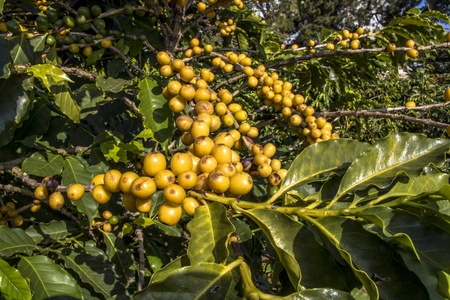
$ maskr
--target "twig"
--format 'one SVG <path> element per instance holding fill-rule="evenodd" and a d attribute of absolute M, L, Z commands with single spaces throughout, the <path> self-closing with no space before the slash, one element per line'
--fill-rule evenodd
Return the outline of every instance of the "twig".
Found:
<path fill-rule="evenodd" d="M 145 280 L 145 264 L 146 258 L 145 254 L 144 241 L 142 230 L 139 226 L 135 229 L 136 237 L 138 242 L 139 248 L 138 246 L 139 264 L 139 269 L 137 286 L 137 290 L 138 292 L 142 290 L 144 286 Z"/>
<path fill-rule="evenodd" d="M 146 115 L 141 114 L 133 101 L 132 101 L 126 97 L 123 97 L 122 99 L 125 104 L 130 107 L 130 109 L 137 117 L 141 119 L 142 123 L 144 123 L 146 119 L 145 116 Z"/>
<path fill-rule="evenodd" d="M 324 117 L 334 117 L 353 116 L 358 118 L 365 117 L 370 117 L 377 118 L 398 120 L 421 124 L 434 127 L 446 129 L 450 124 L 434 121 L 430 119 L 425 119 L 417 118 L 405 115 L 383 113 L 379 111 L 371 112 L 367 110 L 359 110 L 355 111 L 348 111 L 326 112 L 319 113 Z"/>
<path fill-rule="evenodd" d="M 95 81 L 97 77 L 97 74 L 90 73 L 80 69 L 73 67 L 59 66 L 59 68 L 67 74 L 79 77 L 85 78 L 91 81 Z"/>
<path fill-rule="evenodd" d="M 32 197 L 34 197 L 34 193 L 28 190 L 14 186 L 10 184 L 5 185 L 1 184 L 0 185 L 0 190 L 4 190 L 5 192 L 12 193 L 19 193 Z"/>
<path fill-rule="evenodd" d="M 128 57 L 124 55 L 121 51 L 114 46 L 110 46 L 109 49 L 110 49 L 118 55 L 124 60 L 133 68 L 141 75 L 145 75 L 145 72 L 142 70 L 132 62 L 131 61 Z"/>
<path fill-rule="evenodd" d="M 329 56 L 346 56 L 363 53 L 376 53 L 387 52 L 386 48 L 374 48 L 372 49 L 343 50 L 325 51 L 311 54 L 295 57 L 282 61 L 270 64 L 265 68 L 271 68 L 294 63 L 300 61 Z M 395 52 L 405 52 L 411 49 L 417 49 L 421 51 L 425 50 L 429 50 L 441 48 L 450 48 L 450 42 L 440 44 L 427 46 L 409 47 L 400 47 L 396 48 Z"/>

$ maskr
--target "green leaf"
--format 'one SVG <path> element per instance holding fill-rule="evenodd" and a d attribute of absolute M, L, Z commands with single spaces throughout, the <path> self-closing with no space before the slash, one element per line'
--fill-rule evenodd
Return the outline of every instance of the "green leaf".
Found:
<path fill-rule="evenodd" d="M 440 273 L 439 271 L 436 275 L 438 279 L 438 289 L 441 295 L 444 295 L 446 299 L 450 298 L 450 275 L 448 272 L 442 271 Z"/>
<path fill-rule="evenodd" d="M 404 245 L 414 252 L 417 258 L 421 263 L 435 272 L 443 269 L 450 268 L 450 235 L 442 229 L 429 223 L 429 218 L 425 218 L 419 217 L 407 212 L 384 207 L 376 207 L 364 210 L 356 215 L 367 219 L 373 222 L 382 230 L 379 234 L 383 234 L 388 238 Z M 372 227 L 371 229 L 378 232 L 377 227 Z"/>
<path fill-rule="evenodd" d="M 65 157 L 64 165 L 64 169 L 62 173 L 62 177 L 61 184 L 64 185 L 68 185 L 72 184 L 77 183 L 85 185 L 89 185 L 92 177 L 94 176 L 89 172 L 81 161 L 77 157 L 69 155 Z"/>
<path fill-rule="evenodd" d="M 48 77 L 49 82 L 51 91 L 55 98 L 55 103 L 64 115 L 65 115 L 75 123 L 79 123 L 80 119 L 80 109 L 79 105 L 75 101 L 72 92 L 67 82 L 63 81 L 55 81 L 50 77 Z"/>
<path fill-rule="evenodd" d="M 48 90 L 50 91 L 50 84 L 47 76 L 50 76 L 53 80 L 55 82 L 66 81 L 73 82 L 62 70 L 55 66 L 48 64 L 38 64 L 32 66 L 26 69 L 28 70 L 25 71 L 32 72 L 34 76 L 39 78 L 43 83 Z"/>
<path fill-rule="evenodd" d="M 219 264 L 203 263 L 198 265 L 184 267 L 176 270 L 171 273 L 161 281 L 153 282 L 140 293 L 136 295 L 135 300 L 144 299 L 148 300 L 153 299 L 178 300 L 199 299 L 224 299 L 232 282 L 231 270 L 227 267 Z"/>
<path fill-rule="evenodd" d="M 0 39 L 0 78 L 5 79 L 9 77 L 10 75 L 10 70 L 9 65 L 10 67 L 9 46 L 9 42 L 5 39 Z"/>
<path fill-rule="evenodd" d="M 295 293 L 283 298 L 287 300 L 321 300 L 325 299 L 330 300 L 355 300 L 349 293 L 338 290 L 327 288 L 317 288 L 315 289 L 309 289 L 301 291 L 302 292 Z"/>
<path fill-rule="evenodd" d="M 64 261 L 66 268 L 72 269 L 79 277 L 83 282 L 89 285 L 98 293 L 102 294 L 107 299 L 110 297 L 119 293 L 123 294 L 125 290 L 123 284 L 116 280 L 113 266 L 101 255 L 91 255 L 81 250 L 67 249 L 63 249 L 61 252 L 57 251 L 60 255 L 58 256 Z"/>
<path fill-rule="evenodd" d="M 131 82 L 130 80 L 127 80 L 119 78 L 114 78 L 110 77 L 106 79 L 101 76 L 98 76 L 96 80 L 96 86 L 101 89 L 105 92 L 108 92 L 117 93 L 125 89 Z"/>
<path fill-rule="evenodd" d="M 23 162 L 22 167 L 22 171 L 28 174 L 33 175 L 44 177 L 48 176 L 52 176 L 61 174 L 62 170 L 63 170 L 64 160 L 62 156 L 58 154 L 53 154 L 49 152 L 35 152 L 28 158 Z"/>
<path fill-rule="evenodd" d="M 27 282 L 21 275 L 18 270 L 12 267 L 6 262 L 0 259 L 0 295 L 4 296 L 8 299 L 15 299 L 19 300 L 26 299 L 32 299 L 31 292 Z"/>
<path fill-rule="evenodd" d="M 444 299 L 439 293 L 437 288 L 438 284 L 438 275 L 433 272 L 422 265 L 417 259 L 415 254 L 405 249 L 397 249 L 397 253 L 400 254 L 404 264 L 410 271 L 414 272 L 421 282 L 426 288 L 430 299 L 436 300 L 439 299 Z M 447 298 L 450 296 L 446 296 Z"/>
<path fill-rule="evenodd" d="M 0 226 L 0 253 L 1 257 L 8 257 L 16 253 L 22 253 L 31 254 L 31 252 L 37 248 L 36 244 L 31 237 L 26 234 L 25 231 L 19 228 L 10 228 L 6 226 Z"/>
<path fill-rule="evenodd" d="M 195 210 L 194 220 L 190 221 L 187 227 L 191 235 L 191 239 L 188 248 L 187 253 L 192 265 L 199 264 L 204 262 L 219 263 L 225 262 L 228 256 L 228 237 L 236 230 L 227 217 L 227 212 L 225 206 L 216 202 L 214 202 L 208 205 L 200 206 Z"/>
<path fill-rule="evenodd" d="M 150 282 L 151 283 L 159 282 L 164 280 L 174 272 L 184 267 L 191 266 L 190 261 L 187 255 L 182 255 L 169 263 L 163 268 L 159 270 L 153 274 L 151 279 Z"/>
<path fill-rule="evenodd" d="M 369 147 L 368 144 L 354 140 L 346 139 L 337 139 L 311 145 L 302 151 L 296 158 L 291 165 L 286 176 L 281 185 L 279 191 L 270 200 L 276 199 L 281 195 L 298 186 L 313 182 L 326 180 L 330 174 L 346 170 L 351 163 L 363 152 Z"/>
<path fill-rule="evenodd" d="M 174 225 L 170 226 L 162 223 L 158 220 L 155 220 L 154 218 L 154 222 L 161 231 L 170 236 L 181 237 L 183 236 L 183 230 L 179 224 L 178 223 Z"/>
<path fill-rule="evenodd" d="M 15 131 L 20 125 L 23 119 L 26 115 L 29 108 L 30 104 L 34 98 L 34 94 L 28 92 L 24 87 L 24 78 L 16 75 L 12 75 L 6 79 L 0 79 L 0 93 L 2 96 L 2 108 L 0 112 L 0 147 L 9 143 Z"/>
<path fill-rule="evenodd" d="M 162 90 L 157 83 L 145 77 L 139 84 L 140 93 L 139 93 L 137 99 L 141 102 L 138 108 L 139 112 L 145 116 L 144 128 L 151 129 L 154 134 L 155 140 L 161 143 L 168 143 L 172 136 L 174 127 L 174 120 L 173 112 L 169 109 L 167 101 L 162 94 Z"/>
<path fill-rule="evenodd" d="M 70 274 L 52 261 L 52 260 L 45 256 L 39 255 L 41 256 L 22 257 L 18 265 L 18 269 L 22 275 L 24 277 L 29 279 L 31 288 L 34 292 L 33 296 L 33 300 L 53 299 L 57 297 L 61 299 L 64 297 L 72 299 L 83 299 L 81 289 L 78 284 Z"/>
<path fill-rule="evenodd" d="M 343 274 L 335 263 L 333 258 L 327 250 L 317 243 L 312 232 L 300 223 L 293 220 L 283 213 L 271 210 L 263 209 L 254 209 L 243 213 L 252 219 L 261 228 L 276 251 L 280 260 L 287 272 L 290 280 L 296 290 L 301 290 L 303 286 L 307 288 L 318 287 L 328 287 L 341 289 L 345 289 L 345 282 L 342 280 Z"/>
<path fill-rule="evenodd" d="M 35 64 L 36 60 L 35 54 L 31 45 L 24 32 L 23 34 L 9 38 L 10 43 L 11 55 L 11 60 L 13 65 L 26 65 L 30 63 Z"/>
<path fill-rule="evenodd" d="M 31 237 L 35 243 L 40 244 L 38 243 L 46 244 L 64 239 L 69 236 L 75 233 L 79 232 L 79 228 L 70 222 L 63 220 L 52 220 L 48 224 L 42 223 L 28 227 L 25 231 L 27 235 Z"/>
<path fill-rule="evenodd" d="M 146 227 L 154 224 L 154 221 L 152 219 L 143 217 L 141 217 L 137 219 L 132 223 L 143 227 Z"/>
<path fill-rule="evenodd" d="M 235 32 L 236 34 L 236 38 L 240 49 L 248 49 L 249 47 L 248 36 L 246 32 L 240 28 L 238 27 Z"/>
<path fill-rule="evenodd" d="M 116 266 L 117 271 L 121 276 L 123 283 L 127 284 L 130 278 L 134 276 L 134 272 L 131 267 L 134 263 L 133 257 L 122 238 L 118 237 L 114 233 L 103 232 L 104 240 L 106 247 L 106 253 L 110 259 Z"/>
<path fill-rule="evenodd" d="M 89 220 L 89 224 L 91 224 L 98 212 L 98 208 L 99 204 L 93 198 L 91 193 L 85 193 L 82 198 L 76 201 L 72 201 L 71 203 L 75 206 L 76 206 L 78 211 L 82 213 L 86 214 Z"/>
<path fill-rule="evenodd" d="M 426 193 L 437 193 L 442 187 L 447 186 L 450 178 L 449 174 L 435 173 L 427 173 L 418 177 L 414 179 L 407 176 L 398 176 L 395 180 L 392 186 L 386 189 L 380 190 L 376 193 L 370 194 L 367 198 L 372 199 L 376 199 L 376 204 L 386 200 L 391 198 L 404 197 L 414 197 L 421 194 Z M 363 198 L 357 201 L 359 202 L 365 199 Z"/>
<path fill-rule="evenodd" d="M 4 7 L 5 0 L 0 0 L 0 13 L 4 12 L 3 11 L 3 7 Z"/>
<path fill-rule="evenodd" d="M 450 140 L 446 139 L 429 139 L 424 135 L 420 134 L 402 133 L 393 133 L 388 136 L 380 140 L 356 158 L 343 177 L 336 198 L 337 199 L 348 193 L 358 190 L 364 189 L 371 185 L 374 185 L 381 188 L 387 187 L 398 173 L 402 172 L 413 178 L 419 176 L 425 166 L 432 164 L 439 166 L 444 162 L 446 153 L 450 146 Z"/>
<path fill-rule="evenodd" d="M 424 12 L 419 16 L 424 17 L 430 17 L 435 18 L 442 21 L 448 23 L 446 24 L 450 24 L 450 18 L 447 14 L 441 13 L 442 12 L 435 10 L 431 10 L 433 11 L 426 11 Z"/>
<path fill-rule="evenodd" d="M 337 217 L 331 216 L 317 219 L 316 221 L 311 221 L 320 232 L 325 235 L 328 239 L 337 249 L 345 261 L 349 264 L 357 278 L 361 281 L 371 298 L 376 299 L 379 297 L 386 299 L 395 299 L 406 298 L 425 299 L 426 295 L 425 289 L 416 276 L 405 268 L 397 261 L 393 258 L 393 249 L 389 247 L 386 243 L 375 235 L 365 230 L 358 222 L 342 217 Z"/>
<path fill-rule="evenodd" d="M 105 49 L 103 48 L 100 49 L 92 52 L 92 53 L 86 60 L 86 65 L 89 66 L 93 65 L 96 62 L 100 59 L 101 59 L 105 51 Z"/>
<path fill-rule="evenodd" d="M 120 147 L 120 142 L 116 141 L 107 141 L 102 143 L 101 142 L 100 148 L 102 152 L 106 158 L 111 159 L 115 162 L 128 162 L 128 159 L 126 151 Z"/>

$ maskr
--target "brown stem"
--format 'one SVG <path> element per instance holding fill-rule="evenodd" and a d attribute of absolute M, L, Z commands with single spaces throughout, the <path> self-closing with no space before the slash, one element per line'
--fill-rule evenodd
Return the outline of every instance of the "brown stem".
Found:
<path fill-rule="evenodd" d="M 137 286 L 137 290 L 138 292 L 142 290 L 144 286 L 145 280 L 145 267 L 146 255 L 145 257 L 144 239 L 142 229 L 138 226 L 135 230 L 136 238 L 138 242 L 139 248 L 138 246 L 139 262 L 139 269 Z"/>
<path fill-rule="evenodd" d="M 19 193 L 32 197 L 34 197 L 34 193 L 26 189 L 21 188 L 14 186 L 10 184 L 4 185 L 5 184 L 0 184 L 0 190 L 2 190 L 9 193 Z"/>
<path fill-rule="evenodd" d="M 126 97 L 123 97 L 122 99 L 126 105 L 130 107 L 130 109 L 137 117 L 141 119 L 142 123 L 144 123 L 146 119 L 145 116 L 146 115 L 141 114 L 133 101 L 132 101 Z"/>
<path fill-rule="evenodd" d="M 446 129 L 450 125 L 445 123 L 434 121 L 430 119 L 425 119 L 417 118 L 405 115 L 392 114 L 379 112 L 380 111 L 371 112 L 367 110 L 358 110 L 356 111 L 348 111 L 326 112 L 322 112 L 321 115 L 326 118 L 327 117 L 336 117 L 353 116 L 358 118 L 365 117 L 369 117 L 387 119 L 398 120 L 421 124 L 434 127 Z"/>
<path fill-rule="evenodd" d="M 124 60 L 133 68 L 142 76 L 146 73 L 132 62 L 131 61 L 128 57 L 123 54 L 120 50 L 113 46 L 110 46 L 109 49 L 110 49 L 118 55 Z"/>
<path fill-rule="evenodd" d="M 306 55 L 295 57 L 282 61 L 270 64 L 265 68 L 271 68 L 294 63 L 300 61 L 310 60 L 316 58 L 324 57 L 329 56 L 346 56 L 363 53 L 376 53 L 387 52 L 386 48 L 376 48 L 372 49 L 365 49 L 349 50 L 345 50 L 325 51 Z M 442 48 L 450 48 L 450 43 L 444 43 L 435 45 L 414 47 L 412 47 L 421 51 Z M 394 51 L 399 52 L 405 52 L 412 48 L 408 47 L 399 47 Z"/>
<path fill-rule="evenodd" d="M 97 77 L 97 75 L 89 72 L 84 71 L 80 69 L 73 67 L 59 66 L 60 69 L 64 72 L 70 75 L 71 75 L 87 79 L 90 81 L 95 81 Z"/>

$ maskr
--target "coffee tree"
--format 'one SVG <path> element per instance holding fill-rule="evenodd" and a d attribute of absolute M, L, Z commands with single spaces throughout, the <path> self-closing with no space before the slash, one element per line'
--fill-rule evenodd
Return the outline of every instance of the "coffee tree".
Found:
<path fill-rule="evenodd" d="M 0 209 L 0 293 L 2 299 L 443 299 L 450 297 L 449 175 L 446 157 L 450 144 L 444 134 L 448 131 L 449 77 L 431 72 L 415 72 L 405 78 L 398 70 L 417 70 L 439 56 L 448 55 L 450 36 L 438 22 L 450 23 L 449 17 L 436 11 L 410 10 L 406 16 L 394 18 L 385 28 L 373 31 L 356 27 L 337 32 L 322 30 L 305 45 L 284 45 L 252 9 L 252 4 L 240 0 L 101 2 L 47 0 L 29 2 L 1 1 L 0 77 L 3 108 L 0 113 L 1 190 Z M 423 81 L 421 90 L 414 93 L 417 81 Z"/>

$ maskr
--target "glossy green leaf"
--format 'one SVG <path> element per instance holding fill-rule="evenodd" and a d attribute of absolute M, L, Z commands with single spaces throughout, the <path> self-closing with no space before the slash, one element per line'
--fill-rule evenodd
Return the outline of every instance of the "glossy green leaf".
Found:
<path fill-rule="evenodd" d="M 10 228 L 6 226 L 0 226 L 0 257 L 7 257 L 12 255 L 16 253 L 22 253 L 31 254 L 31 252 L 37 248 L 36 244 L 31 237 L 26 234 L 25 231 L 19 228 Z"/>
<path fill-rule="evenodd" d="M 392 185 L 386 189 L 380 190 L 378 192 L 370 194 L 367 198 L 371 199 L 375 199 L 376 203 L 381 203 L 381 202 L 391 198 L 406 197 L 414 197 L 420 194 L 427 193 L 435 193 L 448 184 L 450 177 L 448 174 L 436 173 L 426 173 L 428 174 L 421 175 L 416 178 L 411 178 L 407 176 L 398 176 Z M 359 201 L 366 199 L 364 198 L 358 200 Z"/>
<path fill-rule="evenodd" d="M 98 255 L 96 256 L 88 254 L 84 251 L 71 249 L 64 249 L 60 252 L 58 251 L 60 257 L 64 262 L 66 267 L 72 269 L 79 277 L 83 282 L 89 285 L 98 293 L 102 294 L 107 299 L 113 295 L 119 294 L 124 294 L 125 288 L 123 284 L 116 280 L 114 270 L 110 262 L 106 261 L 102 256 Z"/>
<path fill-rule="evenodd" d="M 29 279 L 31 288 L 33 291 L 33 300 L 45 300 L 58 297 L 63 300 L 63 296 L 72 299 L 82 299 L 82 291 L 75 279 L 66 271 L 56 264 L 49 258 L 45 256 L 39 255 L 40 256 L 22 257 L 18 265 L 18 269 L 22 275 L 24 277 Z"/>
<path fill-rule="evenodd" d="M 197 265 L 184 267 L 176 270 L 160 281 L 154 282 L 149 285 L 140 293 L 133 298 L 136 300 L 141 299 L 152 300 L 150 299 L 180 300 L 197 299 L 201 300 L 216 299 L 224 299 L 232 282 L 231 270 L 225 266 L 218 264 L 202 263 Z"/>
<path fill-rule="evenodd" d="M 19 126 L 26 115 L 31 102 L 34 98 L 34 94 L 27 91 L 23 84 L 25 85 L 24 78 L 16 75 L 12 75 L 5 79 L 0 79 L 0 93 L 2 96 L 2 108 L 0 112 L 0 147 L 9 143 L 15 131 Z"/>
<path fill-rule="evenodd" d="M 248 36 L 246 32 L 240 28 L 236 28 L 235 34 L 240 49 L 248 49 L 249 45 L 248 38 Z"/>
<path fill-rule="evenodd" d="M 283 213 L 271 210 L 261 209 L 254 209 L 243 213 L 259 225 L 276 251 L 280 260 L 287 272 L 292 285 L 298 290 L 302 290 L 301 286 L 308 288 L 317 287 L 329 287 L 341 289 L 345 289 L 345 283 L 342 279 L 343 275 L 335 263 L 333 258 L 327 250 L 317 243 L 312 232 L 300 223 L 292 219 Z"/>
<path fill-rule="evenodd" d="M 357 215 L 372 221 L 382 230 L 382 234 L 391 239 L 404 245 L 416 254 L 416 257 L 426 266 L 432 270 L 437 271 L 448 268 L 450 268 L 450 235 L 442 229 L 429 223 L 429 218 L 423 219 L 422 218 L 406 212 L 385 207 L 368 208 Z M 371 229 L 377 231 L 376 227 Z"/>
<path fill-rule="evenodd" d="M 407 268 L 411 271 L 415 273 L 427 290 L 430 299 L 437 300 L 442 300 L 445 298 L 439 294 L 437 287 L 438 287 L 438 275 L 433 272 L 420 263 L 417 259 L 416 255 L 412 252 L 405 249 L 397 249 L 396 251 L 401 257 L 403 262 Z"/>
<path fill-rule="evenodd" d="M 42 223 L 28 227 L 25 231 L 27 235 L 31 237 L 35 243 L 39 244 L 40 243 L 45 244 L 61 240 L 77 232 L 79 232 L 79 228 L 72 223 L 64 220 L 54 220 L 46 224 Z"/>
<path fill-rule="evenodd" d="M 34 76 L 39 78 L 45 86 L 50 92 L 50 86 L 49 81 L 47 76 L 49 76 L 56 82 L 62 81 L 66 81 L 73 82 L 61 69 L 55 66 L 48 64 L 38 64 L 32 66 L 28 68 L 27 69 L 28 72 L 32 72 Z"/>
<path fill-rule="evenodd" d="M 10 74 L 10 70 L 9 68 L 10 64 L 9 49 L 9 42 L 5 39 L 0 39 L 0 78 L 4 79 L 8 78 Z"/>
<path fill-rule="evenodd" d="M 409 204 L 416 208 L 418 208 L 425 212 L 429 213 L 427 214 L 432 214 L 437 216 L 448 221 L 450 221 L 450 205 L 449 200 L 439 200 L 441 201 L 436 201 L 429 203 L 415 203 Z"/>
<path fill-rule="evenodd" d="M 50 87 L 51 92 L 55 98 L 55 103 L 64 115 L 65 115 L 75 123 L 79 123 L 80 119 L 80 110 L 81 110 L 79 106 L 74 99 L 72 92 L 67 82 L 63 81 L 54 81 L 51 77 L 47 77 L 49 81 Z"/>
<path fill-rule="evenodd" d="M 62 156 L 58 154 L 53 154 L 49 152 L 35 152 L 28 158 L 23 162 L 22 167 L 23 172 L 31 175 L 42 176 L 40 177 L 52 176 L 61 174 L 62 170 L 63 170 L 64 160 Z"/>
<path fill-rule="evenodd" d="M 159 282 L 164 280 L 173 273 L 180 269 L 184 267 L 191 266 L 190 261 L 187 255 L 182 255 L 172 261 L 163 268 L 158 271 L 154 273 L 150 281 L 150 283 L 152 283 Z"/>
<path fill-rule="evenodd" d="M 8 299 L 15 299 L 19 300 L 32 299 L 31 291 L 26 280 L 22 277 L 18 270 L 12 267 L 6 262 L 0 259 L 0 294 L 4 296 Z"/>
<path fill-rule="evenodd" d="M 155 140 L 161 143 L 167 143 L 172 137 L 174 126 L 174 120 L 173 112 L 169 109 L 167 101 L 162 94 L 162 90 L 157 83 L 145 77 L 138 85 L 141 90 L 137 97 L 140 102 L 138 109 L 145 117 L 144 127 L 153 131 Z"/>
<path fill-rule="evenodd" d="M 170 226 L 162 223 L 158 220 L 153 219 L 158 228 L 167 235 L 172 236 L 178 237 L 182 237 L 183 235 L 183 230 L 181 226 L 178 223 Z"/>
<path fill-rule="evenodd" d="M 101 59 L 105 51 L 105 48 L 101 48 L 101 49 L 94 51 L 92 53 L 86 60 L 86 65 L 89 66 L 93 65 L 96 62 L 100 59 Z"/>
<path fill-rule="evenodd" d="M 188 224 L 187 228 L 192 236 L 189 244 L 187 253 L 192 265 L 193 265 L 205 262 L 216 263 L 222 263 L 228 258 L 228 249 L 227 245 L 229 236 L 236 230 L 227 217 L 227 212 L 225 206 L 216 202 L 211 203 L 211 204 L 203 206 L 199 206 L 195 211 L 194 219 Z"/>
<path fill-rule="evenodd" d="M 98 213 L 98 208 L 99 204 L 93 198 L 91 193 L 87 193 L 86 191 L 82 198 L 76 201 L 72 201 L 72 204 L 76 206 L 78 211 L 81 213 L 85 214 L 88 218 L 89 222 L 90 225 L 94 219 L 94 218 Z"/>
<path fill-rule="evenodd" d="M 106 253 L 110 259 L 115 265 L 118 273 L 121 277 L 121 279 L 126 285 L 130 278 L 134 276 L 134 271 L 131 267 L 134 265 L 134 260 L 132 255 L 127 246 L 122 238 L 118 237 L 114 234 L 109 232 L 103 232 L 104 241 L 106 245 Z"/>
<path fill-rule="evenodd" d="M 117 93 L 121 91 L 131 83 L 131 82 L 132 81 L 119 78 L 114 78 L 110 77 L 106 79 L 101 76 L 98 76 L 96 80 L 96 86 L 104 91 L 104 92 L 108 92 Z"/>
<path fill-rule="evenodd" d="M 347 218 L 330 216 L 317 219 L 313 223 L 318 230 L 322 232 L 337 249 L 343 258 L 350 266 L 356 276 L 363 284 L 370 297 L 376 299 L 380 297 L 391 299 L 410 298 L 423 299 L 427 294 L 425 289 L 416 276 L 405 268 L 397 261 L 393 257 L 393 250 L 382 240 L 378 236 L 367 231 L 357 222 Z"/>
<path fill-rule="evenodd" d="M 450 275 L 448 272 L 444 271 L 441 271 L 436 274 L 436 275 L 438 279 L 438 291 L 439 291 L 441 295 L 445 296 L 446 299 L 450 298 Z"/>
<path fill-rule="evenodd" d="M 431 10 L 433 11 L 426 11 L 420 14 L 422 15 L 419 16 L 424 17 L 431 17 L 442 21 L 448 23 L 446 24 L 450 24 L 450 17 L 446 14 L 436 10 Z"/>
<path fill-rule="evenodd" d="M 371 185 L 377 186 L 381 188 L 387 187 L 398 173 L 402 172 L 413 178 L 419 176 L 425 166 L 432 164 L 439 166 L 444 162 L 446 153 L 450 146 L 450 140 L 446 139 L 427 139 L 426 135 L 407 133 L 393 133 L 388 136 L 380 140 L 356 158 L 343 177 L 336 198 L 339 198 L 348 193 L 358 190 L 364 189 Z"/>
<path fill-rule="evenodd" d="M 279 191 L 270 199 L 275 199 L 289 190 L 301 185 L 316 181 L 322 181 L 327 179 L 330 174 L 344 171 L 354 161 L 357 156 L 368 148 L 368 144 L 354 140 L 346 139 L 337 139 L 321 143 L 317 143 L 310 146 L 303 150 L 296 158 L 291 165 L 286 176 L 281 185 Z"/>
<path fill-rule="evenodd" d="M 77 157 L 69 155 L 65 157 L 64 165 L 64 169 L 62 173 L 62 177 L 61 184 L 64 185 L 68 185 L 77 183 L 85 185 L 89 185 L 93 174 L 87 170 L 85 166 Z"/>
<path fill-rule="evenodd" d="M 355 300 L 349 293 L 338 290 L 327 288 L 317 288 L 315 289 L 307 289 L 297 293 L 295 293 L 283 298 L 287 300 L 321 300 L 325 299 L 330 300 Z"/>
<path fill-rule="evenodd" d="M 26 65 L 30 63 L 35 63 L 35 55 L 32 47 L 25 33 L 9 38 L 11 52 L 10 53 L 11 57 L 11 61 L 13 65 Z"/>

